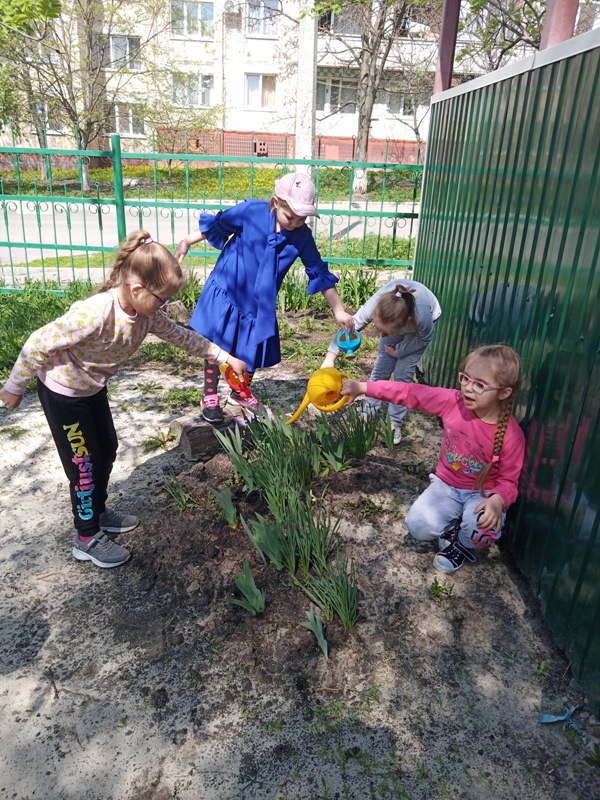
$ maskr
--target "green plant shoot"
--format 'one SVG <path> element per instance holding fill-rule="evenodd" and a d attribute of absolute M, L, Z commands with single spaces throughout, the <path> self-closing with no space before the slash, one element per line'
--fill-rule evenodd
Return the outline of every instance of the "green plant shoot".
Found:
<path fill-rule="evenodd" d="M 209 485 L 209 490 L 213 495 L 217 501 L 223 513 L 230 528 L 235 529 L 238 523 L 238 515 L 236 507 L 234 506 L 231 493 L 228 487 L 225 487 L 221 493 Z"/>
<path fill-rule="evenodd" d="M 311 631 L 315 635 L 318 644 L 326 659 L 328 658 L 328 644 L 324 636 L 323 627 L 321 617 L 316 615 L 313 611 L 306 611 L 307 621 L 299 623 L 300 625 Z"/>
<path fill-rule="evenodd" d="M 266 591 L 258 589 L 255 583 L 254 577 L 247 562 L 243 562 L 243 568 L 244 572 L 236 574 L 235 581 L 236 585 L 245 598 L 245 600 L 239 600 L 235 598 L 225 598 L 223 602 L 239 605 L 248 611 L 254 616 L 265 611 L 266 597 Z"/>

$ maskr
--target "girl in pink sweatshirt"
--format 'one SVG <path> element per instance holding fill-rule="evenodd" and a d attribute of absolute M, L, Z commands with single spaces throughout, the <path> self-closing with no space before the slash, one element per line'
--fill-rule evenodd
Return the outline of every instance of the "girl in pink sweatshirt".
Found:
<path fill-rule="evenodd" d="M 181 327 L 160 311 L 181 288 L 183 276 L 179 262 L 165 247 L 155 242 L 147 231 L 138 231 L 129 235 L 121 247 L 108 281 L 97 293 L 85 300 L 74 303 L 64 315 L 34 332 L 26 342 L 6 383 L 0 391 L 0 398 L 10 408 L 18 407 L 30 381 L 36 376 L 38 395 L 70 485 L 71 501 L 76 532 L 72 554 L 74 558 L 106 568 L 118 566 L 130 558 L 129 551 L 115 542 L 109 535 L 128 531 L 138 526 L 138 517 L 106 509 L 107 488 L 118 445 L 108 401 L 106 383 L 141 345 L 149 332 L 172 344 L 221 364 L 228 362 L 242 379 L 247 371 L 246 364 L 191 330 Z"/>
<path fill-rule="evenodd" d="M 468 355 L 458 377 L 461 390 L 437 388 L 411 383 L 385 381 L 367 382 L 345 380 L 342 393 L 354 401 L 360 394 L 400 404 L 440 416 L 443 422 L 443 436 L 439 460 L 429 486 L 416 500 L 406 518 L 406 525 L 411 535 L 420 540 L 439 540 L 440 552 L 434 557 L 433 566 L 443 572 L 455 572 L 466 561 L 475 562 L 474 550 L 486 547 L 500 537 L 507 509 L 517 498 L 519 477 L 524 460 L 525 438 L 512 413 L 521 377 L 521 363 L 517 353 L 505 345 L 491 345 L 478 348 Z"/>

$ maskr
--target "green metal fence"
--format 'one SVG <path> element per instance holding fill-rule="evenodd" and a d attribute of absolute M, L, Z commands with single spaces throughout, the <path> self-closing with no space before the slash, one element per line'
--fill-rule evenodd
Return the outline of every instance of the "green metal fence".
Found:
<path fill-rule="evenodd" d="M 600 278 L 597 270 L 600 251 L 600 31 L 593 31 L 500 73 L 487 83 L 480 80 L 438 96 L 433 104 L 415 274 L 439 296 L 443 311 L 435 341 L 426 356 L 426 374 L 432 383 L 453 386 L 463 356 L 479 344 L 504 341 L 523 355 L 524 379 L 517 415 L 528 440 L 521 498 L 513 510 L 509 546 L 538 597 L 558 642 L 569 656 L 576 678 L 584 685 L 597 713 L 600 709 L 600 473 L 594 459 L 600 448 L 599 400 L 600 396 Z"/>
<path fill-rule="evenodd" d="M 413 165 L 323 161 L 202 155 L 193 152 L 184 154 L 121 152 L 120 137 L 113 135 L 108 150 L 60 150 L 11 147 L 0 148 L 0 290 L 19 290 L 26 281 L 40 280 L 42 284 L 60 288 L 73 279 L 102 281 L 116 246 L 131 229 L 146 229 L 167 247 L 174 247 L 184 234 L 197 229 L 200 212 L 216 212 L 248 197 L 270 199 L 275 180 L 287 171 L 309 167 L 317 188 L 317 204 L 321 219 L 310 220 L 319 249 L 332 266 L 359 265 L 391 272 L 410 269 L 417 223 L 422 167 Z M 205 244 L 195 249 L 189 263 L 207 273 L 219 253 Z M 358 199 L 352 192 L 355 177 L 367 172 L 367 194 Z"/>

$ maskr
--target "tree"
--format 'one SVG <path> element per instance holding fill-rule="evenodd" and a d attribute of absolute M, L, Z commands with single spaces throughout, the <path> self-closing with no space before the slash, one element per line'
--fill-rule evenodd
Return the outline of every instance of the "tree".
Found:
<path fill-rule="evenodd" d="M 0 42 L 5 39 L 5 47 L 0 46 L 0 50 L 10 50 L 11 36 L 13 42 L 15 35 L 33 36 L 35 32 L 33 27 L 34 23 L 39 24 L 43 31 L 50 20 L 58 17 L 61 11 L 61 0 L 0 0 Z M 22 102 L 16 86 L 16 75 L 12 66 L 12 59 L 7 59 L 5 63 L 0 64 L 0 133 L 2 133 L 9 120 L 15 120 L 17 124 L 15 129 L 18 133 L 18 122 L 22 109 Z"/>
<path fill-rule="evenodd" d="M 315 13 L 319 15 L 321 33 L 328 32 L 328 53 L 341 64 L 358 72 L 358 85 L 355 99 L 358 115 L 358 121 L 355 153 L 358 161 L 367 161 L 369 134 L 375 101 L 386 71 L 386 66 L 395 41 L 404 31 L 411 11 L 424 4 L 425 0 L 414 0 L 410 2 L 399 0 L 319 0 L 315 5 Z M 360 173 L 355 176 L 353 190 L 357 193 L 367 193 L 367 173 Z"/>
<path fill-rule="evenodd" d="M 166 58 L 161 61 L 153 47 L 156 38 L 170 23 L 167 4 L 159 0 L 64 0 L 60 16 L 48 22 L 31 20 L 28 31 L 0 37 L 0 56 L 11 63 L 23 97 L 23 115 L 33 122 L 40 147 L 46 147 L 46 129 L 49 124 L 55 131 L 76 130 L 77 144 L 82 149 L 87 149 L 101 137 L 111 131 L 143 133 L 143 112 L 149 86 L 155 85 Z M 148 32 L 145 37 L 128 35 L 135 24 Z M 88 171 L 84 164 L 84 190 L 90 191 Z M 21 39 L 15 44 L 15 35 Z"/>
<path fill-rule="evenodd" d="M 503 66 L 515 55 L 523 56 L 539 48 L 541 34 L 547 3 L 543 0 L 485 0 L 471 0 L 467 11 L 458 28 L 468 43 L 460 49 L 456 56 L 458 61 L 472 60 L 480 71 L 491 72 Z"/>
<path fill-rule="evenodd" d="M 21 113 L 21 100 L 15 84 L 15 77 L 8 63 L 0 66 L 0 135 L 3 131 L 8 121 L 18 119 Z"/>
<path fill-rule="evenodd" d="M 417 142 L 417 155 L 418 163 L 422 163 L 424 142 L 422 129 L 430 111 L 430 102 L 433 91 L 439 46 L 439 39 L 443 5 L 443 0 L 429 0 L 416 10 L 412 10 L 402 36 L 396 42 L 391 54 L 394 63 L 400 71 L 400 80 L 397 74 L 385 74 L 380 91 L 386 92 L 388 97 L 388 112 L 392 114 L 398 122 L 411 130 Z"/>
<path fill-rule="evenodd" d="M 155 146 L 158 152 L 175 155 L 188 151 L 193 140 L 199 140 L 203 132 L 216 128 L 219 116 L 222 112 L 221 106 L 216 105 L 210 108 L 201 108 L 190 102 L 189 91 L 178 92 L 178 79 L 185 77 L 176 72 L 171 74 L 171 80 L 166 91 L 157 94 L 152 101 L 147 103 L 145 110 L 145 118 L 156 132 Z M 168 179 L 172 174 L 172 164 L 174 159 L 170 158 L 168 162 Z M 193 145 L 193 149 L 199 149 L 199 145 Z"/>
<path fill-rule="evenodd" d="M 23 32 L 29 35 L 34 35 L 36 31 L 35 25 L 40 24 L 46 25 L 49 20 L 57 18 L 61 12 L 61 0 L 0 0 L 0 26 L 6 29 Z"/>

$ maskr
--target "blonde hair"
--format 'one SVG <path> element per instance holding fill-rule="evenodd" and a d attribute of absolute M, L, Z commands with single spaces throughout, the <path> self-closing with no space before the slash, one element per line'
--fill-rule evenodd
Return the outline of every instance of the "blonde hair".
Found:
<path fill-rule="evenodd" d="M 499 415 L 495 434 L 492 460 L 483 466 L 475 481 L 475 486 L 484 497 L 484 485 L 493 465 L 499 461 L 504 438 L 512 413 L 517 396 L 520 383 L 522 370 L 520 357 L 512 348 L 501 344 L 495 344 L 480 347 L 470 353 L 466 358 L 462 367 L 465 372 L 469 360 L 475 357 L 490 361 L 490 367 L 494 375 L 496 384 L 512 390 L 508 397 L 499 401 Z"/>
<path fill-rule="evenodd" d="M 175 278 L 183 284 L 183 275 L 180 264 L 173 254 L 164 246 L 154 241 L 148 232 L 143 230 L 130 233 L 122 243 L 118 252 L 111 272 L 105 284 L 99 289 L 97 293 L 103 292 L 120 285 L 133 275 L 139 278 L 146 289 L 152 291 L 162 288 Z"/>
<path fill-rule="evenodd" d="M 402 330 L 409 321 L 414 320 L 415 312 L 415 289 L 406 286 L 400 283 L 398 283 L 393 290 L 382 295 L 375 308 L 373 316 L 376 321 L 396 331 Z"/>
<path fill-rule="evenodd" d="M 271 212 L 275 211 L 278 207 L 282 206 L 289 209 L 294 213 L 290 205 L 286 201 L 279 197 L 273 194 L 269 202 L 269 209 Z"/>

